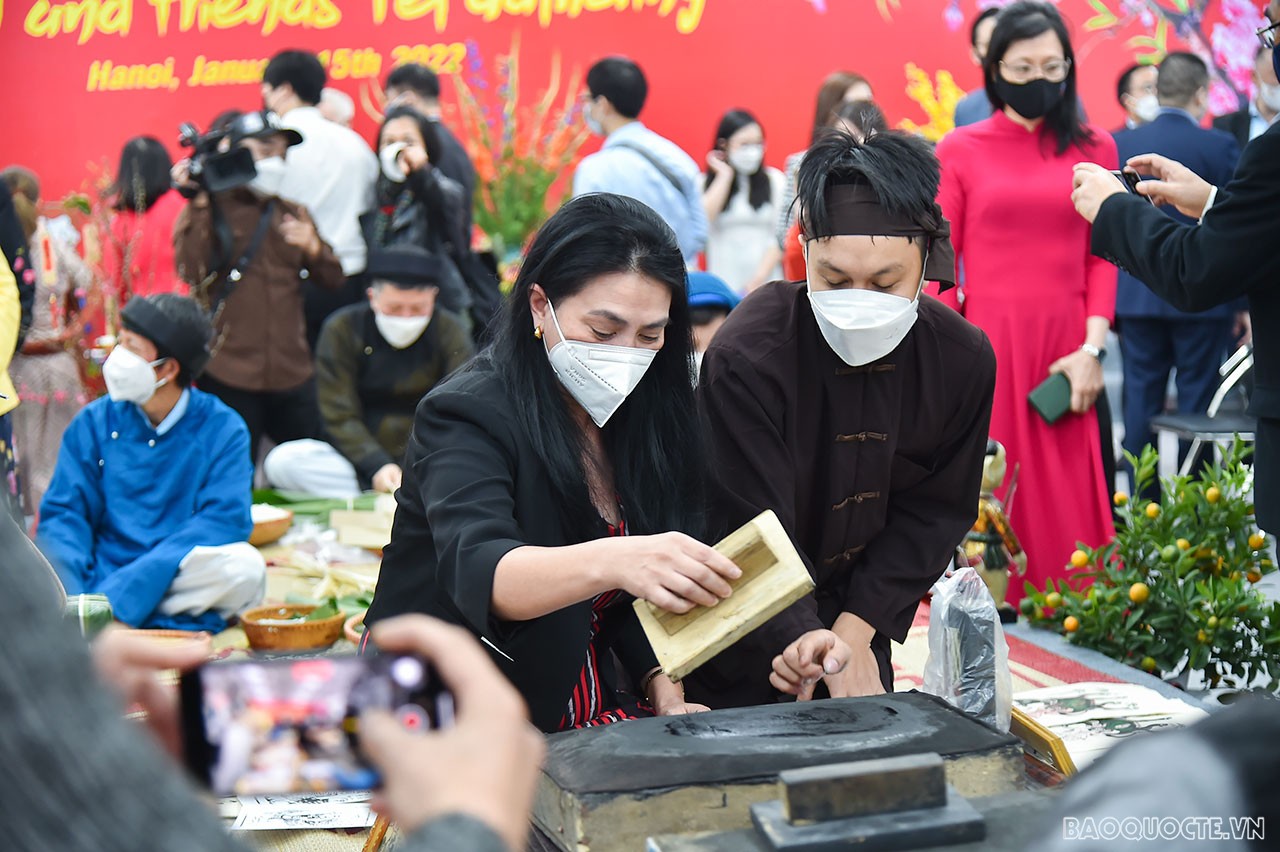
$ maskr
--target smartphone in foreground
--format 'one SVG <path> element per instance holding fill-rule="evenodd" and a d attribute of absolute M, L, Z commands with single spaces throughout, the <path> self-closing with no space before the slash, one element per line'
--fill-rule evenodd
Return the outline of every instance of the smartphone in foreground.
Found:
<path fill-rule="evenodd" d="M 253 795 L 371 789 L 379 784 L 378 774 L 365 762 L 358 748 L 359 715 L 370 708 L 392 712 L 408 729 L 425 730 L 452 725 L 454 700 L 430 664 L 412 655 L 357 655 L 209 663 L 183 676 L 180 691 L 185 759 L 189 769 L 217 795 Z"/>
<path fill-rule="evenodd" d="M 1125 170 L 1111 170 L 1111 173 L 1118 179 L 1124 183 L 1129 193 L 1137 195 L 1144 198 L 1153 204 L 1156 203 L 1148 196 L 1144 196 L 1136 190 L 1142 179 L 1137 173 Z"/>

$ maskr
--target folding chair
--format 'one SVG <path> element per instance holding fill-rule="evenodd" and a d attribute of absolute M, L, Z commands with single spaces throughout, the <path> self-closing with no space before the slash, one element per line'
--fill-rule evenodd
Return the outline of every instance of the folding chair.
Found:
<path fill-rule="evenodd" d="M 1189 450 L 1178 471 L 1179 475 L 1190 475 L 1202 445 L 1212 443 L 1220 459 L 1223 445 L 1228 445 L 1238 436 L 1247 443 L 1255 440 L 1256 418 L 1247 413 L 1247 396 L 1241 383 L 1253 367 L 1253 346 L 1249 345 L 1238 348 L 1219 370 L 1222 380 L 1209 405 L 1206 414 L 1162 414 L 1150 420 L 1150 428 L 1157 434 L 1157 447 L 1160 451 L 1160 476 L 1172 475 L 1177 457 L 1177 440 L 1191 441 Z M 1172 451 L 1166 450 L 1166 442 L 1172 447 Z"/>

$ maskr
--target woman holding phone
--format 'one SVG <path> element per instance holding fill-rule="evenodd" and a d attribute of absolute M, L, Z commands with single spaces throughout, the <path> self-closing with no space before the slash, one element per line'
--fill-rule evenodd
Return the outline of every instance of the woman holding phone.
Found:
<path fill-rule="evenodd" d="M 993 117 L 950 133 L 937 147 L 943 170 L 938 201 L 952 226 L 952 240 L 964 275 L 962 313 L 990 337 L 999 365 L 990 435 L 1007 447 L 1009 468 L 1020 469 L 1014 519 L 1028 557 L 1027 579 L 1040 587 L 1048 578 L 1061 578 L 1078 541 L 1100 547 L 1114 531 L 1095 404 L 1103 389 L 1102 357 L 1115 302 L 1117 269 L 1089 253 L 1089 226 L 1075 215 L 1070 196 L 1074 163 L 1089 160 L 1117 168 L 1117 149 L 1110 135 L 1083 122 L 1078 105 L 1074 56 L 1065 23 L 1053 5 L 1041 2 L 1016 2 L 1001 10 L 984 64 L 986 92 L 994 107 Z M 1028 395 L 1054 373 L 1064 374 L 1070 384 L 1070 411 L 1050 426 L 1028 402 Z M 1011 584 L 1009 599 L 1015 605 L 1022 596 L 1022 583 Z M 957 306 L 954 290 L 941 297 Z"/>
<path fill-rule="evenodd" d="M 523 264 L 493 346 L 423 398 L 406 454 L 395 522 L 367 622 L 407 612 L 426 612 L 474 631 L 527 701 L 534 724 L 546 732 L 602 724 L 643 715 L 668 715 L 706 708 L 685 704 L 682 689 L 662 674 L 629 601 L 640 597 L 667 611 L 681 612 L 728 597 L 739 568 L 702 542 L 704 462 L 691 379 L 691 335 L 682 256 L 672 230 L 644 204 L 618 195 L 596 194 L 576 198 L 551 217 L 538 233 Z M 625 693 L 612 661 L 616 654 L 634 692 Z"/>

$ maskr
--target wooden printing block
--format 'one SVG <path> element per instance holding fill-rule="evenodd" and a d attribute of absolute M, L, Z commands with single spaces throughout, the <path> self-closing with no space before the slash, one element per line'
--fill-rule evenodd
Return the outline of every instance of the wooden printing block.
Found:
<path fill-rule="evenodd" d="M 794 824 L 785 819 L 782 802 L 777 800 L 753 805 L 751 809 L 752 819 L 757 831 L 765 840 L 768 848 L 777 852 L 841 852 L 847 850 L 862 852 L 888 852 L 892 850 L 910 850 L 974 842 L 985 838 L 986 828 L 982 815 L 967 801 L 953 790 L 947 788 L 944 803 L 938 807 L 868 814 L 822 822 Z"/>
<path fill-rule="evenodd" d="M 673 680 L 678 681 L 814 589 L 813 580 L 778 519 L 771 510 L 767 510 L 716 545 L 715 549 L 736 564 L 743 574 L 730 583 L 734 594 L 712 607 L 698 606 L 686 613 L 678 614 L 662 610 L 643 600 L 636 600 L 633 605 L 665 674 Z"/>
<path fill-rule="evenodd" d="M 674 717 L 656 717 L 551 735 L 534 805 L 534 823 L 561 849 L 576 852 L 633 852 L 644 848 L 648 836 L 750 829 L 752 804 L 779 799 L 778 776 L 786 770 L 924 753 L 940 753 L 947 781 L 964 797 L 991 796 L 1019 789 L 1023 782 L 1023 751 L 1020 741 L 966 715 L 934 696 L 912 692 L 740 708 Z"/>
<path fill-rule="evenodd" d="M 779 775 L 782 812 L 789 822 L 823 821 L 879 813 L 941 807 L 946 804 L 947 792 L 943 759 L 934 752 L 782 771 Z"/>

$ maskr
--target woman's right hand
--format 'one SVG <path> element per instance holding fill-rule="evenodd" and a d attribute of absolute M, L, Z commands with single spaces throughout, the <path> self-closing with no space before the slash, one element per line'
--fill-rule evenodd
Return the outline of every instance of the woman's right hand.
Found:
<path fill-rule="evenodd" d="M 402 150 L 398 156 L 399 161 L 407 173 L 414 173 L 420 170 L 424 167 L 429 164 L 429 158 L 425 149 L 416 145 L 410 145 Z"/>
<path fill-rule="evenodd" d="M 706 159 L 709 170 L 716 176 L 722 178 L 731 178 L 734 174 L 734 169 L 728 162 L 725 153 L 717 148 L 708 152 Z"/>
<path fill-rule="evenodd" d="M 742 572 L 734 563 L 711 547 L 681 533 L 669 532 L 656 535 L 627 537 L 612 539 L 619 551 L 612 561 L 616 581 L 613 587 L 619 588 L 660 608 L 675 613 L 686 613 L 698 605 L 711 607 L 731 595 L 732 589 L 728 581 L 738 579 Z"/>

